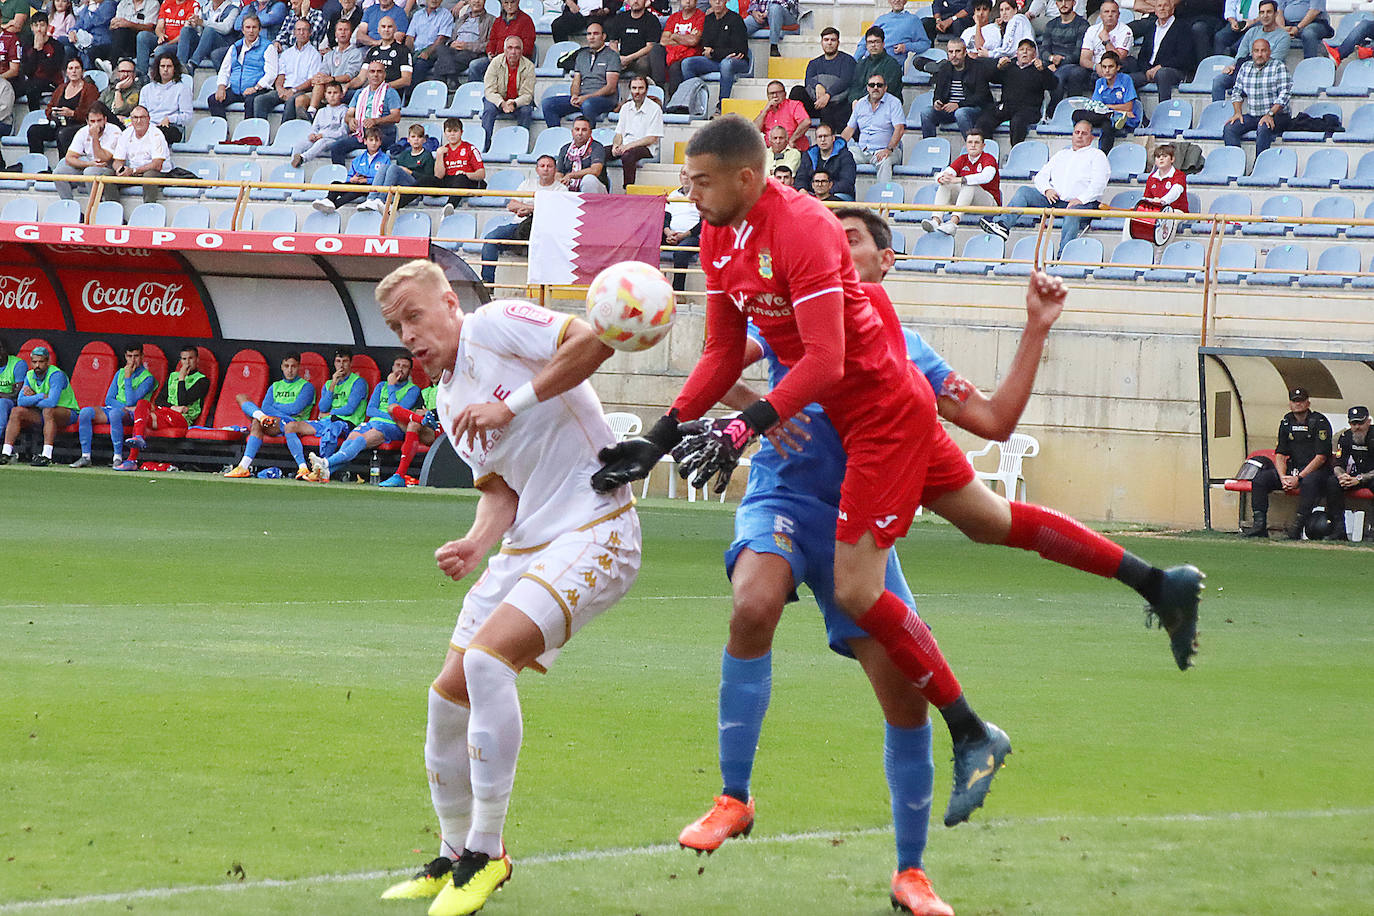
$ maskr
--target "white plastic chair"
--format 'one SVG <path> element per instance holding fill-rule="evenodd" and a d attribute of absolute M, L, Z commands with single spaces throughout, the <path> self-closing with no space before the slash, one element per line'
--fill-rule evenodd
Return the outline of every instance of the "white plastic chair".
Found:
<path fill-rule="evenodd" d="M 612 412 L 605 415 L 607 421 L 618 440 L 622 440 L 629 436 L 637 435 L 642 429 L 642 421 L 637 415 L 626 412 Z"/>
<path fill-rule="evenodd" d="M 994 448 L 999 449 L 999 461 L 997 470 L 992 472 L 975 471 L 976 478 L 985 481 L 991 486 L 1000 481 L 1006 499 L 1026 500 L 1026 483 L 1022 473 L 1023 459 L 1039 454 L 1039 442 L 1028 434 L 1014 433 L 1004 442 L 989 442 L 980 450 L 967 452 L 966 456 L 970 462 L 979 457 L 985 456 Z"/>

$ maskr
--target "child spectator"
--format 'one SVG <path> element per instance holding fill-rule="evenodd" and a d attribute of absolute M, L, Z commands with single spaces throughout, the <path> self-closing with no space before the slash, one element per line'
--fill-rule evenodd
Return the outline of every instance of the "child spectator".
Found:
<path fill-rule="evenodd" d="M 408 147 L 394 156 L 390 164 L 378 172 L 373 184 L 380 187 L 403 186 L 416 186 L 423 182 L 427 183 L 434 170 L 434 156 L 426 146 L 428 139 L 424 126 L 417 123 L 410 126 L 407 136 Z M 382 212 L 387 192 L 372 191 L 365 202 L 359 205 L 359 210 L 368 209 Z M 417 196 L 402 194 L 399 205 L 403 207 L 415 202 Z"/>
<path fill-rule="evenodd" d="M 1154 157 L 1156 168 L 1147 178 L 1144 196 L 1141 201 L 1183 212 L 1189 212 L 1187 193 L 1186 175 L 1174 167 L 1176 153 L 1173 144 L 1163 144 L 1155 149 Z"/>
<path fill-rule="evenodd" d="M 985 136 L 976 129 L 967 134 L 965 141 L 965 152 L 936 176 L 937 187 L 935 202 L 938 206 L 1001 206 L 1000 183 L 997 158 L 984 150 Z M 943 213 L 937 212 L 922 221 L 922 228 L 927 232 L 940 232 L 953 237 L 960 220 L 960 213 L 951 213 L 947 220 Z"/>
<path fill-rule="evenodd" d="M 1115 51 L 1108 51 L 1103 54 L 1098 67 L 1100 75 L 1095 87 L 1093 96 L 1086 108 L 1075 110 L 1073 117 L 1075 122 L 1085 121 L 1101 129 L 1099 148 L 1104 152 L 1110 151 L 1118 134 L 1127 132 L 1139 125 L 1141 109 L 1133 79 L 1120 71 L 1120 59 Z"/>
<path fill-rule="evenodd" d="M 364 133 L 364 152 L 354 157 L 349 167 L 346 182 L 334 184 L 355 185 L 370 185 L 379 172 L 391 163 L 391 156 L 382 149 L 382 131 L 375 127 L 368 127 Z M 312 206 L 319 211 L 327 213 L 334 212 L 338 206 L 348 203 L 365 196 L 365 191 L 334 191 L 326 197 L 312 202 Z"/>

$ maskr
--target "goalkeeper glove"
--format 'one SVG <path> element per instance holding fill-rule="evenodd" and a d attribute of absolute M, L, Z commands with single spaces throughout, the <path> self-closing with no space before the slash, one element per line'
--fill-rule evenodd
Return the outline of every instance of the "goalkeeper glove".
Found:
<path fill-rule="evenodd" d="M 681 441 L 682 435 L 679 431 L 675 411 L 671 411 L 658 421 L 645 436 L 630 438 L 603 449 L 597 455 L 603 466 L 591 476 L 591 485 L 595 491 L 605 493 L 632 482 L 648 477 L 661 457 Z"/>
<path fill-rule="evenodd" d="M 681 443 L 673 453 L 674 458 L 679 464 L 678 474 L 695 488 L 703 487 L 715 477 L 713 492 L 719 494 L 724 493 L 744 451 L 756 433 L 764 432 L 778 422 L 778 414 L 767 401 L 760 399 L 736 417 L 718 419 L 700 428 L 693 424 L 685 424 L 679 430 L 685 434 L 692 434 L 692 438 Z"/>

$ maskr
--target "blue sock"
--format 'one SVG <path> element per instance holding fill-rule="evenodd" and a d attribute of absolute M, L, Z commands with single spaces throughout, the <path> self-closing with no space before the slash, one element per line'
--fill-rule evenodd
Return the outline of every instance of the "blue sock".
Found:
<path fill-rule="evenodd" d="M 93 427 L 95 408 L 88 406 L 81 408 L 78 417 L 78 431 L 81 454 L 88 456 L 92 454 L 93 438 Z"/>
<path fill-rule="evenodd" d="M 110 432 L 114 453 L 117 458 L 122 458 L 124 453 L 124 418 L 125 410 L 122 406 L 106 410 L 108 420 L 111 428 Z"/>
<path fill-rule="evenodd" d="M 362 435 L 347 440 L 338 450 L 328 457 L 328 461 L 331 472 L 345 466 L 355 458 L 366 446 L 366 440 Z"/>
<path fill-rule="evenodd" d="M 302 443 L 298 434 L 291 432 L 286 432 L 285 437 L 286 443 L 289 450 L 296 462 L 298 467 L 305 464 L 305 457 Z"/>
<path fill-rule="evenodd" d="M 15 401 L 7 398 L 0 398 L 0 431 L 6 427 L 8 420 L 10 414 L 15 405 Z"/>
<path fill-rule="evenodd" d="M 243 459 L 251 463 L 256 456 L 262 443 L 261 437 L 257 436 L 249 435 L 246 442 Z"/>
<path fill-rule="evenodd" d="M 922 867 L 922 858 L 927 840 L 932 802 L 934 770 L 931 739 L 932 729 L 928 722 L 924 727 L 909 729 L 886 724 L 884 751 L 885 772 L 890 791 L 899 871 Z"/>
<path fill-rule="evenodd" d="M 726 652 L 722 654 L 718 723 L 720 767 L 724 794 L 748 801 L 751 775 L 762 725 L 769 703 L 771 692 L 771 652 L 757 659 L 741 660 Z"/>

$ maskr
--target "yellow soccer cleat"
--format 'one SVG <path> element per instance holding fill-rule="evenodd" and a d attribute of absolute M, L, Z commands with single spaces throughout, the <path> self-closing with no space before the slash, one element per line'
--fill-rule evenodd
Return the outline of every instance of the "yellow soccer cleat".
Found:
<path fill-rule="evenodd" d="M 453 866 L 450 883 L 445 884 L 429 908 L 427 916 L 467 916 L 480 910 L 491 896 L 511 878 L 512 864 L 508 854 L 493 859 L 486 854 L 464 850 L 460 858 Z"/>
<path fill-rule="evenodd" d="M 252 476 L 251 469 L 237 465 L 222 475 L 227 478 L 247 478 Z"/>
<path fill-rule="evenodd" d="M 300 480 L 310 480 L 310 468 L 306 465 L 303 464 L 299 466 L 295 475 L 295 479 Z"/>
<path fill-rule="evenodd" d="M 435 897 L 448 884 L 453 865 L 452 860 L 441 855 L 430 862 L 410 879 L 393 885 L 383 892 L 380 899 L 385 900 L 400 900 L 429 899 Z"/>
<path fill-rule="evenodd" d="M 727 795 L 716 796 L 712 809 L 696 821 L 684 828 L 679 837 L 680 846 L 702 852 L 712 853 L 727 839 L 737 836 L 748 836 L 754 824 L 755 805 L 752 797 L 747 804 Z"/>
<path fill-rule="evenodd" d="M 921 868 L 910 868 L 903 871 L 895 872 L 892 879 L 890 897 L 893 909 L 904 910 L 916 916 L 955 916 L 954 910 L 934 892 L 929 880 Z"/>

